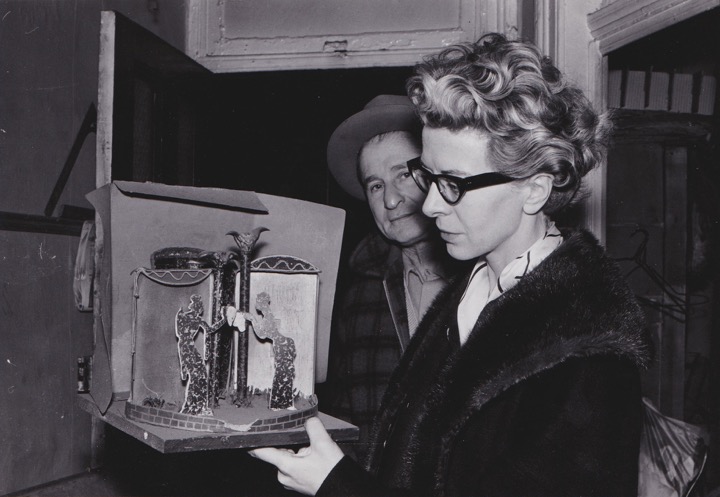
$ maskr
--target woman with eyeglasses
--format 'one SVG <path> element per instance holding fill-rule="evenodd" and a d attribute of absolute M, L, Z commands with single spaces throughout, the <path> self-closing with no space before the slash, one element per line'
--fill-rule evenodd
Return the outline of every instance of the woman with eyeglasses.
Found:
<path fill-rule="evenodd" d="M 553 221 L 555 215 L 579 200 L 583 177 L 603 160 L 610 123 L 593 111 L 583 94 L 563 80 L 560 73 L 534 46 L 492 34 L 474 43 L 453 46 L 418 65 L 406 88 L 424 123 L 422 156 L 407 163 L 411 175 L 427 196 L 422 210 L 435 221 L 450 254 L 457 259 L 477 261 L 469 273 L 456 279 L 436 300 L 419 327 L 392 378 L 373 430 L 373 447 L 365 469 L 342 455 L 315 417 L 306 423 L 311 445 L 298 451 L 261 448 L 251 453 L 278 466 L 281 484 L 303 493 L 332 496 L 433 495 L 462 496 L 637 496 L 638 459 L 642 409 L 639 372 L 649 360 L 649 342 L 643 330 L 642 313 L 616 268 L 590 232 L 558 230 Z"/>

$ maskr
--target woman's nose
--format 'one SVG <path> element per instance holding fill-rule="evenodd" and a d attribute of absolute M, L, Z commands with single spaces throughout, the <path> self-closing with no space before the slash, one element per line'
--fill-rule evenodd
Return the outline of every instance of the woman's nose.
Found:
<path fill-rule="evenodd" d="M 429 217 L 437 217 L 446 212 L 449 206 L 442 197 L 439 192 L 435 183 L 432 183 L 429 188 L 428 192 L 422 207 L 422 212 Z"/>

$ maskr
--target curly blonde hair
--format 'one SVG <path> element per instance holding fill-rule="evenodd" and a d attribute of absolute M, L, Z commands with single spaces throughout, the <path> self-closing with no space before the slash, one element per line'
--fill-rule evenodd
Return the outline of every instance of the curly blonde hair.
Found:
<path fill-rule="evenodd" d="M 407 81 L 407 93 L 416 106 L 425 126 L 452 130 L 474 129 L 489 137 L 489 158 L 498 171 L 519 179 L 539 173 L 549 173 L 554 177 L 553 191 L 543 210 L 550 215 L 579 200 L 583 176 L 604 160 L 612 126 L 608 115 L 598 115 L 582 92 L 565 81 L 557 68 L 531 43 L 507 40 L 503 35 L 493 33 L 484 36 L 474 43 L 466 43 L 452 46 L 418 64 L 414 75 Z"/>

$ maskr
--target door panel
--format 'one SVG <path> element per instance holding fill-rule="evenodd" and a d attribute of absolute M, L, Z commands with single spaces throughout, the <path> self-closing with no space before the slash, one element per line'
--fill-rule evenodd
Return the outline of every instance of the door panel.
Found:
<path fill-rule="evenodd" d="M 208 144 L 205 133 L 199 131 L 200 123 L 207 122 L 209 86 L 213 74 L 179 51 L 118 13 L 108 11 L 102 13 L 98 107 L 98 156 L 97 185 L 101 186 L 113 180 L 151 181 L 169 184 L 195 185 L 195 168 Z"/>

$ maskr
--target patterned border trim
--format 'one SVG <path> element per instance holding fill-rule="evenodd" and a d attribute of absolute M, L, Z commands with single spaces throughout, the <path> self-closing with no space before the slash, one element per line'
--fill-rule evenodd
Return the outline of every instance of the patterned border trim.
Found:
<path fill-rule="evenodd" d="M 142 406 L 126 402 L 125 407 L 125 416 L 129 419 L 155 425 L 185 430 L 214 433 L 221 432 L 252 432 L 256 433 L 289 430 L 302 427 L 307 419 L 318 414 L 318 408 L 316 404 L 307 409 L 299 411 L 283 411 L 281 416 L 259 419 L 248 425 L 232 425 L 220 419 L 201 416 L 188 415 L 165 409 Z"/>
<path fill-rule="evenodd" d="M 141 274 L 153 281 L 164 285 L 173 286 L 185 286 L 199 283 L 206 279 L 213 271 L 213 269 L 175 269 L 159 270 L 142 268 L 138 268 L 134 271 L 136 274 L 136 279 Z"/>
<path fill-rule="evenodd" d="M 295 273 L 304 273 L 317 274 L 321 272 L 319 269 L 309 262 L 293 256 L 283 255 L 276 255 L 259 258 L 251 262 L 251 271 L 264 272 Z"/>

